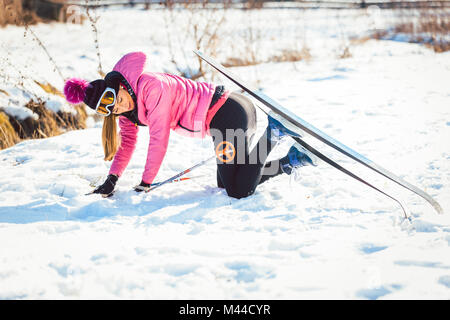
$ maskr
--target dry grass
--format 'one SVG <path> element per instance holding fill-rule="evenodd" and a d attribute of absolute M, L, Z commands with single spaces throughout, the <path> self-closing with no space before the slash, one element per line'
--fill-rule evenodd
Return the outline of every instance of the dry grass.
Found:
<path fill-rule="evenodd" d="M 385 30 L 377 30 L 370 37 L 374 39 L 392 39 L 400 35 L 407 36 L 409 42 L 422 44 L 438 53 L 448 51 L 450 50 L 450 11 L 448 8 L 434 9 L 425 8 L 414 11 L 409 10 L 399 11 L 397 19 L 399 22 L 395 24 L 392 28 Z"/>
<path fill-rule="evenodd" d="M 56 88 L 50 84 L 48 83 L 41 83 L 38 81 L 34 80 L 34 82 L 38 85 L 47 93 L 48 93 L 59 96 L 64 98 L 65 97 L 61 91 L 60 91 Z"/>
<path fill-rule="evenodd" d="M 3 149 L 10 147 L 14 145 L 20 141 L 20 138 L 11 124 L 9 118 L 5 113 L 0 111 L 0 150 Z"/>
<path fill-rule="evenodd" d="M 373 39 L 373 36 L 365 36 L 363 37 L 351 37 L 349 40 L 351 45 L 359 45 L 363 44 L 372 39 Z"/>
<path fill-rule="evenodd" d="M 436 42 L 434 43 L 425 43 L 425 46 L 432 49 L 437 53 L 441 53 L 443 52 L 450 51 L 450 42 Z"/>
<path fill-rule="evenodd" d="M 21 19 L 22 13 L 22 5 L 21 1 L 15 0 L 0 0 L 0 26 L 4 26 L 8 24 L 19 24 Z"/>
<path fill-rule="evenodd" d="M 244 8 L 247 9 L 260 9 L 264 7 L 264 1 L 260 0 L 248 0 L 246 3 Z"/>
<path fill-rule="evenodd" d="M 85 108 L 82 104 L 74 106 L 76 112 L 72 113 L 59 111 L 56 113 L 50 110 L 46 106 L 46 102 L 39 98 L 32 98 L 25 106 L 38 116 L 38 121 L 30 117 L 23 120 L 17 119 L 2 112 L 0 107 L 0 139 L 1 137 L 0 149 L 7 148 L 24 139 L 32 139 L 45 138 L 61 134 L 66 131 L 86 128 L 86 123 L 87 115 Z M 47 92 L 59 96 L 63 96 L 62 93 L 50 84 L 42 84 L 37 81 L 34 81 Z M 9 96 L 8 92 L 0 89 L 1 93 Z M 26 89 L 24 86 L 22 89 Z"/>
<path fill-rule="evenodd" d="M 26 107 L 31 110 L 39 116 L 38 120 L 31 119 L 32 126 L 25 131 L 23 126 L 22 129 L 22 134 L 25 134 L 25 137 L 38 138 L 46 138 L 58 135 L 62 132 L 58 126 L 55 115 L 52 111 L 48 110 L 45 106 L 45 102 L 31 100 L 27 103 Z"/>
<path fill-rule="evenodd" d="M 416 36 L 417 42 L 424 43 L 427 47 L 431 48 L 436 52 L 444 52 L 450 50 L 450 12 L 429 11 L 424 11 L 426 12 L 422 12 L 418 23 L 416 27 L 416 32 L 418 35 Z M 425 33 L 425 36 L 420 37 Z"/>
<path fill-rule="evenodd" d="M 38 121 L 30 117 L 23 120 L 17 119 L 0 111 L 0 139 L 1 137 L 0 149 L 7 148 L 21 141 L 21 140 L 46 138 L 58 135 L 66 131 L 86 128 L 86 124 L 87 114 L 83 105 L 78 105 L 74 106 L 76 113 L 71 113 L 58 111 L 57 114 L 46 107 L 46 102 L 37 97 L 29 101 L 25 106 L 38 116 Z M 62 93 L 50 84 L 42 84 L 37 81 L 33 81 L 47 92 L 59 96 L 63 96 Z M 6 91 L 1 90 L 2 93 L 9 95 Z"/>
<path fill-rule="evenodd" d="M 7 116 L 4 112 L 0 112 L 0 135 L 1 139 L 0 150 L 11 146 L 22 140 L 46 138 L 58 135 L 69 130 L 82 129 L 86 127 L 85 123 L 87 115 L 84 109 L 81 105 L 75 106 L 77 114 L 58 112 L 56 113 L 46 108 L 44 101 L 40 100 L 36 101 L 32 99 L 25 106 L 39 116 L 37 120 L 30 117 L 22 120 Z"/>
<path fill-rule="evenodd" d="M 76 115 L 69 113 L 58 112 L 55 116 L 55 120 L 59 128 L 63 128 L 66 130 L 85 129 L 85 123 L 87 118 L 87 114 L 83 105 L 84 104 L 79 104 L 72 107 L 76 110 Z M 56 88 L 49 83 L 43 84 L 37 81 L 34 82 L 39 85 L 45 92 L 65 98 L 64 94 Z"/>
<path fill-rule="evenodd" d="M 30 0 L 26 1 L 22 0 L 0 0 L 0 26 L 3 27 L 10 24 L 22 26 L 25 25 L 32 25 L 41 22 L 50 22 L 54 21 L 65 22 L 72 22 L 74 21 L 71 10 L 69 8 L 71 7 L 70 2 L 64 3 L 66 1 L 60 0 L 44 1 Z M 79 18 L 80 24 L 85 18 L 81 16 Z"/>
<path fill-rule="evenodd" d="M 383 39 L 387 37 L 389 33 L 387 30 L 376 30 L 375 33 L 374 31 L 370 37 L 366 37 L 369 39 L 375 39 L 379 40 Z"/>
<path fill-rule="evenodd" d="M 222 64 L 226 67 L 234 67 L 249 66 L 256 65 L 261 63 L 276 62 L 288 62 L 307 61 L 311 59 L 311 54 L 309 48 L 304 47 L 300 50 L 296 49 L 282 49 L 280 53 L 273 55 L 267 59 L 263 60 L 257 60 L 254 56 L 242 57 L 230 57 L 225 60 Z"/>
<path fill-rule="evenodd" d="M 340 59 L 344 59 L 351 58 L 353 56 L 350 50 L 349 46 L 346 46 L 342 48 L 340 53 L 338 54 L 338 58 Z"/>
<path fill-rule="evenodd" d="M 450 12 L 444 12 L 446 11 L 440 12 L 441 11 L 434 12 L 426 11 L 421 13 L 421 15 L 418 26 L 418 32 L 424 32 L 429 33 L 435 35 L 444 34 L 448 34 L 450 31 Z"/>
<path fill-rule="evenodd" d="M 226 67 L 233 67 L 248 66 L 255 65 L 261 63 L 260 61 L 256 61 L 253 59 L 251 59 L 243 57 L 229 57 L 221 64 Z"/>
<path fill-rule="evenodd" d="M 298 61 L 307 60 L 306 61 L 311 59 L 311 54 L 309 48 L 305 47 L 304 46 L 301 50 L 291 49 L 283 49 L 280 54 L 276 55 L 274 55 L 268 60 L 271 62 L 294 62 Z"/>
<path fill-rule="evenodd" d="M 35 24 L 44 20 L 37 16 L 35 12 L 28 10 L 24 9 L 22 5 L 22 0 L 0 0 L 0 27 L 3 27 L 9 24 L 18 25 L 22 25 L 29 24 L 27 25 Z"/>

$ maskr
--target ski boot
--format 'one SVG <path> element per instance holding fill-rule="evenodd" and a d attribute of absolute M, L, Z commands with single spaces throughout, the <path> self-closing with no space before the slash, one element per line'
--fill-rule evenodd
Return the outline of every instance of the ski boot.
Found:
<path fill-rule="evenodd" d="M 281 141 L 284 137 L 289 136 L 302 138 L 301 130 L 280 116 L 272 112 L 269 112 L 268 117 L 268 127 L 270 136 L 270 140 L 276 142 Z"/>
<path fill-rule="evenodd" d="M 317 166 L 317 159 L 314 155 L 304 148 L 298 143 L 295 143 L 289 150 L 287 154 L 284 158 L 280 159 L 280 165 L 283 172 L 289 175 L 295 170 L 303 166 L 311 165 L 313 166 Z"/>

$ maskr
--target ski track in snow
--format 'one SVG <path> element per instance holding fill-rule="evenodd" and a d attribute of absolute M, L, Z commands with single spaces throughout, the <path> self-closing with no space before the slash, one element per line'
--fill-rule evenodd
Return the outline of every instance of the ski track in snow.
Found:
<path fill-rule="evenodd" d="M 147 194 L 137 194 L 130 189 L 140 181 L 147 152 L 148 134 L 141 128 L 135 154 L 119 183 L 116 195 L 108 200 L 96 195 L 84 195 L 105 179 L 110 164 L 102 161 L 101 130 L 98 126 L 42 140 L 25 141 L 0 153 L 0 299 L 121 298 L 174 299 L 450 299 L 450 144 L 449 105 L 450 61 L 448 53 L 437 55 L 417 45 L 387 41 L 369 41 L 356 48 L 351 59 L 268 64 L 234 69 L 235 73 L 248 82 L 258 80 L 265 93 L 325 132 L 428 192 L 442 205 L 445 215 L 437 215 L 429 204 L 420 198 L 362 168 L 319 143 L 315 145 L 347 167 L 364 174 L 379 186 L 399 196 L 407 205 L 412 216 L 411 222 L 403 220 L 401 210 L 396 203 L 322 163 L 317 167 L 302 167 L 300 182 L 293 181 L 283 174 L 259 186 L 254 196 L 238 200 L 227 197 L 225 191 L 216 187 L 214 161 L 194 171 L 191 175 L 207 175 L 195 180 L 167 185 Z M 185 138 L 172 132 L 168 151 L 156 180 L 160 181 L 212 155 L 212 141 Z M 283 156 L 292 142 L 285 141 L 270 155 L 270 159 Z M 258 129 L 261 134 L 266 124 L 265 116 L 258 111 Z"/>

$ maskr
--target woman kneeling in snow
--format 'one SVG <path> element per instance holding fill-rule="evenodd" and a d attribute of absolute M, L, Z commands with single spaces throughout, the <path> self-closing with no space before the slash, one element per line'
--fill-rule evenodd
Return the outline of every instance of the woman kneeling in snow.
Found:
<path fill-rule="evenodd" d="M 281 138 L 292 133 L 269 115 L 268 126 L 253 150 L 249 153 L 249 144 L 256 130 L 256 110 L 250 99 L 239 93 L 231 93 L 220 86 L 205 82 L 198 82 L 178 76 L 164 73 L 144 72 L 146 56 L 143 52 L 135 52 L 124 55 L 104 78 L 89 82 L 74 77 L 65 82 L 64 91 L 67 100 L 73 104 L 84 103 L 104 117 L 102 140 L 106 161 L 113 160 L 108 176 L 105 182 L 92 192 L 105 196 L 110 195 L 114 190 L 116 184 L 129 162 L 136 145 L 139 126 L 147 126 L 150 134 L 147 159 L 141 183 L 133 189 L 138 192 L 148 191 L 161 165 L 167 149 L 171 129 L 183 135 L 202 138 L 208 135 L 212 137 L 217 156 L 217 185 L 226 189 L 228 195 L 235 198 L 246 197 L 254 193 L 257 185 L 276 175 L 283 173 L 291 174 L 292 169 L 308 164 L 312 164 L 311 158 L 305 154 L 299 145 L 295 144 L 284 158 L 265 163 L 268 154 Z M 225 147 L 232 152 L 220 158 L 218 151 Z M 119 116 L 120 138 L 117 132 L 116 121 Z"/>

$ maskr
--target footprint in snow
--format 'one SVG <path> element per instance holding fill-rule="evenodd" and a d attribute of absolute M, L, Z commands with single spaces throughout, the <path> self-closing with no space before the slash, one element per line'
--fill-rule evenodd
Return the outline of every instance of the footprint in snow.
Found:
<path fill-rule="evenodd" d="M 448 288 L 450 288 L 450 275 L 443 275 L 445 276 L 441 276 L 438 280 L 438 283 L 443 285 L 447 287 Z"/>
<path fill-rule="evenodd" d="M 368 244 L 364 244 L 359 248 L 360 250 L 361 251 L 366 254 L 370 254 L 384 250 L 388 248 L 388 246 L 379 246 L 369 243 Z"/>
<path fill-rule="evenodd" d="M 382 286 L 374 288 L 370 288 L 362 289 L 356 292 L 356 296 L 360 298 L 372 300 L 377 300 L 377 299 L 386 295 L 389 294 L 395 290 L 401 289 L 401 285 L 391 285 L 393 286 L 385 287 L 387 286 Z"/>

